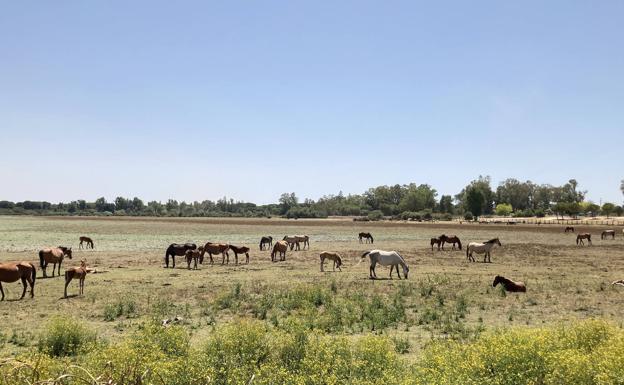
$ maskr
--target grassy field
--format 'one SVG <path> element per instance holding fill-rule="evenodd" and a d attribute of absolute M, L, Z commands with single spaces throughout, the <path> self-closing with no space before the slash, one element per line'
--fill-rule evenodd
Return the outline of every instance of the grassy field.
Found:
<path fill-rule="evenodd" d="M 446 338 L 468 340 L 485 330 L 508 326 L 536 326 L 589 318 L 601 318 L 619 323 L 624 317 L 624 288 L 611 286 L 610 282 L 624 277 L 624 241 L 620 228 L 615 240 L 600 240 L 600 227 L 579 228 L 594 233 L 594 246 L 576 247 L 573 234 L 564 234 L 561 226 L 392 223 L 362 223 L 345 220 L 191 219 L 0 217 L 0 262 L 21 260 L 38 261 L 37 252 L 42 247 L 60 245 L 73 246 L 74 258 L 63 267 L 77 265 L 82 258 L 98 272 L 87 277 L 84 295 L 63 299 L 63 278 L 37 279 L 35 298 L 13 301 L 21 294 L 21 283 L 3 284 L 8 300 L 0 304 L 0 349 L 2 356 L 14 355 L 34 346 L 49 317 L 55 315 L 69 315 L 81 320 L 104 340 L 116 341 L 148 320 L 180 316 L 193 341 L 203 341 L 215 327 L 240 319 L 255 319 L 285 331 L 293 322 L 325 334 L 356 338 L 373 333 L 390 336 L 407 360 L 415 359 L 423 347 L 432 339 Z M 202 265 L 198 271 L 188 271 L 180 257 L 175 270 L 163 268 L 164 251 L 169 243 L 186 241 L 201 243 L 208 241 L 247 245 L 252 248 L 250 265 Z M 374 248 L 396 250 L 406 257 L 410 268 L 409 280 L 387 279 L 389 269 L 377 267 L 379 281 L 368 280 L 368 263 L 358 257 L 372 246 L 357 242 L 358 231 L 370 231 L 375 237 Z M 464 243 L 499 237 L 503 246 L 494 250 L 491 264 L 467 262 L 464 251 L 431 251 L 429 239 L 442 233 L 458 235 Z M 309 234 L 311 241 L 311 250 L 288 253 L 286 262 L 272 263 L 268 251 L 258 251 L 258 241 L 262 234 L 280 238 L 287 234 Z M 325 249 L 343 254 L 345 264 L 342 272 L 320 272 L 318 254 Z M 526 282 L 527 294 L 506 294 L 490 285 L 497 274 Z M 90 235 L 95 241 L 96 250 L 78 250 L 79 235 Z M 77 283 L 72 283 L 69 294 L 77 294 Z"/>

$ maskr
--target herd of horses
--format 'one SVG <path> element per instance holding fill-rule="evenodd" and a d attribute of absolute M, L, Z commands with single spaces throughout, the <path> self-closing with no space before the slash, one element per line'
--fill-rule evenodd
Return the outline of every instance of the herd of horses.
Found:
<path fill-rule="evenodd" d="M 195 243 L 171 244 L 167 248 L 165 254 L 165 268 L 169 267 L 170 256 L 172 261 L 172 268 L 175 268 L 175 256 L 181 256 L 185 258 L 188 270 L 198 268 L 198 264 L 202 264 L 206 253 L 208 253 L 210 264 L 214 264 L 214 256 L 222 255 L 221 264 L 229 264 L 229 252 L 233 252 L 235 264 L 239 264 L 239 254 L 245 256 L 245 263 L 250 264 L 250 247 L 208 242 L 198 247 Z M 34 297 L 34 289 L 37 273 L 35 264 L 26 261 L 16 262 L 0 263 L 0 287 L 1 301 L 6 297 L 1 282 L 11 283 L 22 280 L 23 290 L 20 299 L 23 299 L 29 285 L 31 297 Z M 259 245 L 260 250 L 271 250 L 271 262 L 286 261 L 286 252 L 310 249 L 310 238 L 306 235 L 295 235 L 293 236 L 284 236 L 282 240 L 274 242 L 272 236 L 262 236 Z M 409 267 L 403 257 L 397 251 L 369 250 L 360 255 L 363 260 L 366 256 L 370 259 L 369 276 L 372 280 L 378 278 L 375 271 L 376 265 L 390 266 L 390 279 L 395 270 L 399 280 L 401 276 L 399 267 L 401 267 L 404 279 L 408 277 Z M 72 247 L 59 246 L 41 249 L 38 254 L 43 277 L 47 277 L 47 266 L 52 263 L 52 277 L 61 275 L 61 265 L 65 258 L 72 259 Z M 482 254 L 484 263 L 491 263 L 491 251 L 496 246 L 502 246 L 498 237 L 484 242 L 470 242 L 466 249 L 466 257 L 468 261 L 475 262 L 474 254 Z M 64 297 L 67 298 L 67 288 L 71 281 L 76 278 L 79 282 L 79 294 L 83 294 L 86 275 L 90 272 L 85 260 L 81 260 L 80 266 L 65 269 Z M 439 250 L 443 250 L 446 243 L 452 244 L 452 249 L 462 250 L 462 243 L 456 235 L 447 236 L 443 234 L 430 240 L 432 252 L 436 244 Z M 327 260 L 333 262 L 333 270 L 342 271 L 342 257 L 336 252 L 323 251 L 320 255 L 320 271 L 324 273 L 324 265 Z M 505 290 L 515 292 L 526 292 L 526 285 L 521 282 L 515 282 L 501 276 L 496 276 L 492 286 L 501 284 Z M 85 244 L 87 249 L 94 249 L 94 241 L 88 237 L 82 235 L 79 239 L 79 249 Z M 360 232 L 357 237 L 360 243 L 374 243 L 373 236 L 367 232 Z M 577 245 L 583 245 L 586 239 L 591 246 L 591 233 L 579 233 L 576 238 Z M 600 239 L 615 239 L 616 230 L 603 230 Z M 569 226 L 564 229 L 564 233 L 575 232 L 574 227 Z"/>

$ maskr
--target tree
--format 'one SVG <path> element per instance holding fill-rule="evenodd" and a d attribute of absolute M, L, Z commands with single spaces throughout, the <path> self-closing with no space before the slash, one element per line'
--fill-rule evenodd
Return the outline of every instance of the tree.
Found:
<path fill-rule="evenodd" d="M 281 208 L 281 213 L 282 215 L 287 213 L 291 208 L 297 206 L 298 202 L 298 198 L 296 196 L 294 192 L 290 193 L 284 193 L 280 196 L 279 201 Z"/>
<path fill-rule="evenodd" d="M 614 210 L 615 215 L 619 217 L 623 215 L 624 213 L 624 207 L 620 206 L 616 206 Z"/>
<path fill-rule="evenodd" d="M 497 215 L 502 216 L 507 216 L 511 214 L 513 210 L 513 209 L 512 205 L 504 203 L 499 203 L 496 207 L 495 211 Z"/>
<path fill-rule="evenodd" d="M 485 197 L 483 193 L 480 189 L 473 187 L 469 187 L 466 193 L 466 201 L 465 206 L 474 216 L 478 217 L 482 215 L 485 203 Z"/>
<path fill-rule="evenodd" d="M 498 187 L 496 191 L 496 203 L 508 203 L 517 210 L 526 210 L 532 207 L 532 201 L 536 187 L 531 181 L 521 182 L 513 178 L 509 178 L 502 182 Z"/>
<path fill-rule="evenodd" d="M 604 203 L 602 207 L 602 213 L 608 217 L 606 218 L 609 218 L 610 214 L 614 212 L 615 210 L 615 205 L 612 203 L 606 202 L 608 203 Z"/>
<path fill-rule="evenodd" d="M 448 213 L 452 214 L 454 210 L 454 207 L 452 202 L 453 198 L 449 195 L 442 195 L 440 199 L 439 207 L 439 211 L 443 213 Z"/>
<path fill-rule="evenodd" d="M 473 215 L 477 217 L 483 214 L 491 214 L 493 211 L 494 194 L 491 188 L 490 181 L 490 177 L 479 176 L 479 179 L 474 180 L 457 195 L 455 197 L 464 210 L 471 211 Z M 469 203 L 468 197 L 471 191 L 478 191 L 482 201 L 478 208 L 479 208 L 478 212 L 471 209 L 471 205 L 476 205 L 476 202 Z M 476 195 L 472 193 L 472 199 L 474 199 Z"/>
<path fill-rule="evenodd" d="M 621 189 L 622 194 L 624 194 L 624 178 L 621 182 L 620 187 L 620 191 Z"/>

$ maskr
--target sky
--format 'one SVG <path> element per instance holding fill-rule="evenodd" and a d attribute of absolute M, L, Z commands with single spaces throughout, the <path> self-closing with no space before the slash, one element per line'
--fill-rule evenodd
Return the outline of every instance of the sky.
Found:
<path fill-rule="evenodd" d="M 276 202 L 282 192 L 295 192 L 301 199 L 339 193 L 361 193 L 370 187 L 386 184 L 428 183 L 441 194 L 455 194 L 479 175 L 491 175 L 494 189 L 505 177 L 559 185 L 574 177 L 591 200 L 621 202 L 620 181 L 624 176 L 621 149 L 624 138 L 624 2 L 620 1 L 241 1 L 59 1 L 45 2 L 1 1 L 0 7 L 0 199 L 61 201 L 138 196 L 145 200 L 215 200 L 223 196 L 259 203 Z"/>

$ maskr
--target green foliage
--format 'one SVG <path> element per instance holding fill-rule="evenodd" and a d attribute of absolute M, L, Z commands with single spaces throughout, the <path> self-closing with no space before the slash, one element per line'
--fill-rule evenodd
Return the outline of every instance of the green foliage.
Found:
<path fill-rule="evenodd" d="M 604 203 L 601 209 L 602 214 L 607 216 L 608 218 L 615 210 L 616 206 L 612 203 L 606 202 L 608 203 Z"/>
<path fill-rule="evenodd" d="M 510 215 L 513 211 L 513 208 L 511 204 L 501 203 L 499 203 L 496 207 L 495 211 L 496 215 L 502 216 L 506 216 Z"/>
<path fill-rule="evenodd" d="M 71 318 L 63 317 L 58 316 L 52 319 L 48 324 L 45 330 L 41 335 L 39 339 L 39 350 L 51 356 L 59 357 L 66 356 L 72 356 L 84 351 L 96 342 L 96 335 L 80 322 Z"/>
<path fill-rule="evenodd" d="M 470 221 L 474 220 L 474 217 L 471 211 L 468 211 L 464 213 L 464 219 Z"/>
<path fill-rule="evenodd" d="M 368 213 L 368 219 L 372 221 L 375 221 L 382 220 L 384 216 L 382 211 L 380 210 L 375 210 Z"/>
<path fill-rule="evenodd" d="M 105 321 L 112 321 L 116 319 L 125 315 L 127 319 L 128 318 L 132 318 L 137 316 L 137 307 L 136 302 L 132 299 L 119 299 L 114 302 L 109 303 L 105 306 L 104 311 L 103 317 Z"/>

